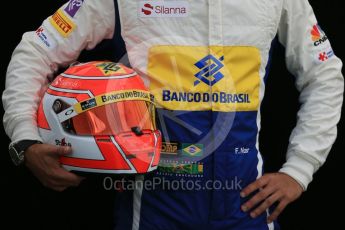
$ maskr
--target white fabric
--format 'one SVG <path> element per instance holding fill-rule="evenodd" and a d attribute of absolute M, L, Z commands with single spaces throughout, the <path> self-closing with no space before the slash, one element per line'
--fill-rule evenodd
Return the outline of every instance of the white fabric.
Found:
<path fill-rule="evenodd" d="M 62 37 L 49 21 L 48 17 L 43 23 L 43 27 L 48 38 L 52 39 L 51 43 L 56 45 L 50 48 L 46 46 L 34 32 L 29 32 L 25 33 L 22 40 L 15 50 L 8 68 L 6 79 L 6 89 L 3 94 L 3 104 L 5 111 L 3 120 L 6 132 L 13 142 L 25 139 L 41 140 L 36 125 L 36 112 L 40 100 L 45 91 L 48 81 L 48 77 L 52 76 L 59 66 L 67 66 L 76 60 L 83 49 L 92 49 L 105 38 L 112 38 L 114 30 L 114 4 L 113 0 L 92 1 L 87 0 L 73 18 L 69 18 L 78 26 L 67 38 Z M 61 9 L 65 8 L 67 4 L 61 7 Z"/>
<path fill-rule="evenodd" d="M 306 189 L 314 174 L 325 161 L 337 134 L 336 126 L 340 118 L 343 97 L 344 81 L 341 73 L 342 63 L 338 58 L 331 58 L 327 62 L 322 64 L 315 62 L 313 55 L 315 55 L 314 46 L 310 41 L 310 31 L 304 29 L 318 23 L 312 9 L 307 1 L 295 0 L 285 0 L 282 11 L 282 15 L 279 28 L 279 37 L 280 41 L 286 48 L 286 63 L 290 72 L 296 76 L 296 87 L 301 93 L 299 99 L 302 105 L 298 113 L 298 122 L 290 137 L 290 142 L 287 154 L 287 161 L 280 171 L 285 173 L 291 176 L 301 183 L 304 189 Z M 331 46 L 327 40 L 319 49 L 326 49 Z"/>
<path fill-rule="evenodd" d="M 190 14 L 186 17 L 174 18 L 144 18 L 138 16 L 138 6 L 140 1 L 118 0 L 121 20 L 122 35 L 126 43 L 130 61 L 133 67 L 144 76 L 146 72 L 148 49 L 154 45 L 168 45 L 172 44 L 195 46 L 221 45 L 232 46 L 256 46 L 260 51 L 262 60 L 260 71 L 261 79 L 264 75 L 271 41 L 279 31 L 279 41 L 286 47 L 286 61 L 288 68 L 296 77 L 296 87 L 301 91 L 300 100 L 303 105 L 298 114 L 298 123 L 291 136 L 286 163 L 280 171 L 286 173 L 294 178 L 306 189 L 314 173 L 324 162 L 336 137 L 336 125 L 339 120 L 343 93 L 343 78 L 341 72 L 342 62 L 334 56 L 324 63 L 315 62 L 316 49 L 310 41 L 310 29 L 317 21 L 307 0 L 244 0 L 240 1 L 218 0 L 207 0 L 189 1 Z M 65 66 L 76 60 L 83 49 L 91 49 L 104 39 L 112 38 L 115 26 L 114 5 L 113 0 L 85 0 L 83 5 L 74 17 L 69 17 L 76 25 L 75 30 L 65 38 L 58 33 L 48 20 L 44 21 L 43 26 L 48 39 L 52 39 L 50 48 L 33 32 L 26 32 L 21 42 L 15 50 L 7 72 L 6 89 L 3 94 L 3 104 L 5 109 L 4 122 L 5 130 L 13 142 L 24 139 L 33 139 L 40 140 L 36 125 L 36 114 L 37 106 L 48 82 L 48 77 L 52 76 L 59 66 Z M 174 28 L 174 20 L 185 20 L 185 28 Z M 154 28 L 154 33 L 145 31 L 147 27 Z M 320 48 L 330 46 L 327 40 Z M 230 20 L 222 21 L 224 17 Z"/>

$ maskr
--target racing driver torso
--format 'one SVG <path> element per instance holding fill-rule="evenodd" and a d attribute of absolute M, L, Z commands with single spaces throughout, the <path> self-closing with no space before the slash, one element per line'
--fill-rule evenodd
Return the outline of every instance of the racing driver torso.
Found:
<path fill-rule="evenodd" d="M 150 180 L 156 184 L 154 189 L 149 188 L 134 192 L 133 202 L 134 210 L 129 213 L 118 208 L 118 229 L 129 229 L 132 224 L 132 220 L 125 224 L 126 216 L 133 216 L 133 228 L 147 229 L 235 229 L 239 226 L 243 229 L 267 229 L 266 214 L 254 219 L 239 209 L 243 201 L 239 194 L 241 189 L 262 175 L 262 160 L 257 145 L 260 115 L 259 110 L 264 91 L 264 82 L 271 44 L 276 35 L 280 14 L 280 8 L 274 8 L 270 1 L 131 1 L 118 1 L 122 34 L 127 47 L 130 63 L 145 79 L 158 104 L 158 122 L 164 137 L 163 149 L 159 168 L 153 175 L 145 176 L 145 181 Z M 120 194 L 117 204 L 122 208 L 124 199 Z M 175 183 L 176 189 L 168 188 Z"/>
<path fill-rule="evenodd" d="M 273 41 L 278 41 L 286 48 L 285 52 L 287 68 L 296 78 L 296 87 L 301 93 L 300 100 L 301 106 L 296 127 L 292 133 L 287 153 L 287 161 L 280 171 L 291 176 L 305 189 L 311 181 L 313 173 L 323 164 L 336 137 L 336 125 L 339 120 L 343 94 L 343 78 L 341 74 L 341 61 L 335 56 L 327 37 L 321 29 L 307 0 L 93 0 L 71 0 L 46 20 L 37 31 L 26 33 L 15 51 L 7 73 L 7 88 L 3 95 L 5 112 L 4 125 L 7 133 L 13 141 L 28 139 L 41 140 L 34 119 L 43 92 L 42 88 L 59 67 L 68 65 L 77 60 L 82 50 L 90 50 L 97 46 L 106 54 L 110 46 L 115 56 L 121 52 L 119 29 L 125 43 L 131 67 L 140 75 L 156 101 L 157 113 L 156 119 L 163 137 L 161 159 L 157 170 L 151 174 L 136 176 L 135 181 L 144 185 L 118 193 L 115 206 L 115 229 L 151 230 L 210 229 L 258 230 L 279 228 L 276 223 L 267 224 L 266 219 L 270 210 L 254 219 L 240 209 L 245 199 L 240 197 L 240 190 L 262 175 L 263 162 L 258 145 L 258 133 L 260 129 L 260 107 L 263 97 Z"/>

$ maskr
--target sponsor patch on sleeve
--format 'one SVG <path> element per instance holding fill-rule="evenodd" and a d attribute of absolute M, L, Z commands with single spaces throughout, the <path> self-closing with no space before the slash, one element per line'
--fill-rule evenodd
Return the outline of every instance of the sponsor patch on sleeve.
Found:
<path fill-rule="evenodd" d="M 56 47 L 56 43 L 51 37 L 49 33 L 44 26 L 40 26 L 35 32 L 35 33 L 37 37 L 44 45 L 50 49 L 52 49 Z"/>
<path fill-rule="evenodd" d="M 325 33 L 317 23 L 310 28 L 311 41 L 313 44 L 313 49 L 312 56 L 315 63 L 319 64 L 327 62 L 330 59 L 334 56 L 334 53 L 328 38 Z"/>
<path fill-rule="evenodd" d="M 317 23 L 316 25 L 312 25 L 314 26 L 311 28 L 310 36 L 311 34 L 311 39 L 312 41 L 314 46 L 317 47 L 324 45 L 329 45 L 328 38 L 325 33 Z"/>
<path fill-rule="evenodd" d="M 85 0 L 70 0 L 69 3 L 64 10 L 67 14 L 73 18 L 77 12 L 78 12 L 82 5 L 84 1 Z"/>
<path fill-rule="evenodd" d="M 54 13 L 50 18 L 49 20 L 50 22 L 53 26 L 63 37 L 67 37 L 72 33 L 76 26 L 69 18 L 65 15 L 63 10 L 60 9 Z"/>
<path fill-rule="evenodd" d="M 330 47 L 329 47 L 326 49 L 315 51 L 313 53 L 313 57 L 314 61 L 318 64 L 324 63 L 331 59 L 333 56 L 334 58 L 334 52 L 332 48 Z"/>

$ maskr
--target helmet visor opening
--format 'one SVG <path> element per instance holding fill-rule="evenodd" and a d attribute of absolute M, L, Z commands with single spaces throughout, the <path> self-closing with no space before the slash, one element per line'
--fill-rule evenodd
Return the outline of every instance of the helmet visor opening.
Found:
<path fill-rule="evenodd" d="M 78 115 L 65 122 L 70 123 L 68 132 L 78 135 L 92 136 L 99 135 L 117 135 L 122 133 L 131 132 L 134 130 L 151 130 L 149 131 L 155 130 L 155 109 L 153 103 L 145 101 L 140 101 L 129 100 L 125 101 L 122 101 L 94 108 Z"/>

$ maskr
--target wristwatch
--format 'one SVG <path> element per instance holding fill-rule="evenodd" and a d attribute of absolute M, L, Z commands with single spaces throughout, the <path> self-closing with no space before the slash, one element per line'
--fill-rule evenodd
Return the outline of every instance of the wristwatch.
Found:
<path fill-rule="evenodd" d="M 24 161 L 24 152 L 31 146 L 35 144 L 41 144 L 43 143 L 37 140 L 22 140 L 11 144 L 10 143 L 9 149 L 9 153 L 12 160 L 15 165 L 17 166 L 21 165 Z"/>

